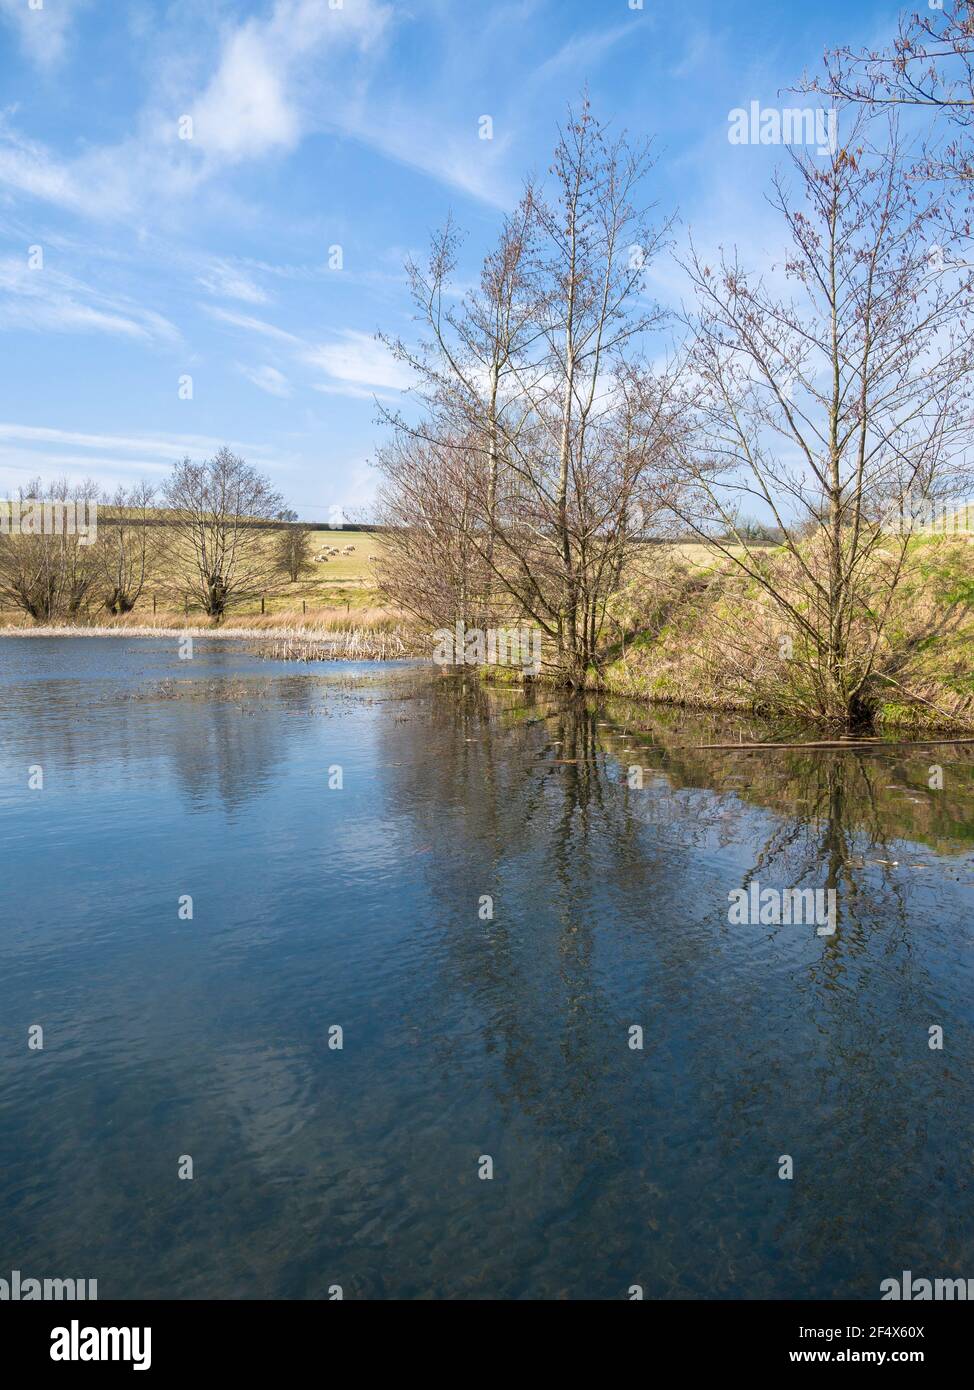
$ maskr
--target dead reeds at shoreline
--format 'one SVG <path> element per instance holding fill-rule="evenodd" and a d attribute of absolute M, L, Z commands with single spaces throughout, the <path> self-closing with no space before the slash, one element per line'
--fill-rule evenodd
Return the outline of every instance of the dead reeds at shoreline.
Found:
<path fill-rule="evenodd" d="M 178 640 L 235 641 L 243 643 L 264 659 L 288 661 L 362 660 L 390 661 L 406 659 L 419 654 L 415 638 L 405 630 L 362 626 L 340 627 L 329 624 L 316 627 L 298 626 L 249 626 L 243 627 L 183 626 L 111 623 L 86 625 L 37 625 L 0 628 L 0 637 L 43 638 L 149 638 Z"/>

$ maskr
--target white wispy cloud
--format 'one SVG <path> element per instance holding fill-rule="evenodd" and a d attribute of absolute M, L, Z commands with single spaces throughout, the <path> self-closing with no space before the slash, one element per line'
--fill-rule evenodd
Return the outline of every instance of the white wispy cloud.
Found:
<path fill-rule="evenodd" d="M 93 477 L 100 482 L 132 482 L 134 478 L 162 479 L 176 461 L 186 456 L 196 459 L 212 457 L 224 444 L 261 468 L 273 473 L 289 472 L 294 458 L 281 450 L 246 441 L 191 434 L 109 435 L 0 421 L 0 486 L 13 486 L 37 475 L 47 479 L 65 474 L 76 479 Z"/>
<path fill-rule="evenodd" d="M 281 329 L 263 319 L 205 304 L 204 309 L 212 318 L 240 331 L 248 340 L 255 336 L 280 343 L 289 348 L 295 364 L 313 369 L 320 379 L 311 383 L 318 392 L 369 400 L 373 395 L 406 391 L 411 384 L 411 376 L 407 368 L 395 358 L 383 344 L 367 332 L 353 329 L 342 330 L 330 342 L 318 343 Z M 269 394 L 286 394 L 282 388 L 285 383 L 290 391 L 291 383 L 274 367 L 256 369 L 240 367 L 245 375 Z"/>
<path fill-rule="evenodd" d="M 380 39 L 391 11 L 374 0 L 351 0 L 336 9 L 321 0 L 277 0 L 268 20 L 249 19 L 228 35 L 214 76 L 192 107 L 194 141 L 208 158 L 231 163 L 294 147 L 307 125 L 307 112 L 301 102 L 305 65 L 353 49 L 367 51 Z"/>
<path fill-rule="evenodd" d="M 98 332 L 150 342 L 177 342 L 180 335 L 175 326 L 160 314 L 142 307 L 125 298 L 108 295 L 74 278 L 47 266 L 31 269 L 26 254 L 22 257 L 8 256 L 0 260 L 0 327 L 47 332 Z"/>
<path fill-rule="evenodd" d="M 77 12 L 87 0 L 51 0 L 41 8 L 31 8 L 27 0 L 0 0 L 0 17 L 17 32 L 22 49 L 33 63 L 43 69 L 57 65 L 65 55 L 68 33 Z"/>
<path fill-rule="evenodd" d="M 299 120 L 285 93 L 286 65 L 276 63 L 267 46 L 262 27 L 251 22 L 234 34 L 229 41 L 215 77 L 193 108 L 194 139 L 207 154 L 230 162 L 260 156 L 277 147 L 292 148 L 300 130 Z"/>
<path fill-rule="evenodd" d="M 57 160 L 46 147 L 25 137 L 13 129 L 8 116 L 0 112 L 0 184 L 28 195 L 73 211 L 87 214 L 96 204 L 82 180 L 65 164 Z"/>
<path fill-rule="evenodd" d="M 147 199 L 157 197 L 171 208 L 191 205 L 191 196 L 205 178 L 202 167 L 179 158 L 175 140 L 158 121 L 142 120 L 138 133 L 115 145 L 89 148 L 75 158 L 60 158 L 53 150 L 14 128 L 9 112 L 0 112 L 0 186 L 97 221 L 125 218 L 143 220 Z"/>
<path fill-rule="evenodd" d="M 323 372 L 329 380 L 316 384 L 316 389 L 329 392 L 368 397 L 375 390 L 402 392 L 411 386 L 411 376 L 405 365 L 395 359 L 385 346 L 367 333 L 346 329 L 335 342 L 316 346 L 305 354 L 304 361 Z"/>
<path fill-rule="evenodd" d="M 204 310 L 210 317 L 228 325 L 239 328 L 247 333 L 269 338 L 284 343 L 301 346 L 303 345 L 302 339 L 294 334 L 256 317 L 224 309 L 218 306 L 203 305 Z"/>
<path fill-rule="evenodd" d="M 704 27 L 699 27 L 689 34 L 683 56 L 671 69 L 671 76 L 681 80 L 690 77 L 711 63 L 716 63 L 718 51 L 714 32 Z"/>
<path fill-rule="evenodd" d="M 376 0 L 347 0 L 335 10 L 324 0 L 277 0 L 267 19 L 251 18 L 227 28 L 211 75 L 199 91 L 174 92 L 171 79 L 151 93 L 145 106 L 132 122 L 133 134 L 118 144 L 87 148 L 81 155 L 65 158 L 13 128 L 8 114 L 0 119 L 0 184 L 93 218 L 143 217 L 147 198 L 159 196 L 170 210 L 190 203 L 193 192 L 229 166 L 293 148 L 308 129 L 316 128 L 307 92 L 328 79 L 337 110 L 344 104 L 343 81 L 353 81 L 348 66 L 349 54 L 366 53 L 380 40 L 392 10 Z M 3 10 L 23 26 L 19 0 L 0 0 Z M 193 118 L 193 139 L 179 139 L 179 118 L 185 114 Z"/>
<path fill-rule="evenodd" d="M 638 12 L 632 12 L 630 19 L 611 27 L 577 34 L 567 40 L 535 70 L 534 79 L 544 81 L 554 77 L 563 79 L 565 75 L 579 70 L 590 74 L 593 67 L 619 43 L 624 40 L 632 43 Z"/>
<path fill-rule="evenodd" d="M 260 389 L 270 395 L 282 398 L 290 397 L 293 393 L 289 382 L 282 372 L 270 365 L 264 365 L 256 368 L 238 364 L 238 371 Z"/>
<path fill-rule="evenodd" d="M 401 103 L 387 97 L 381 105 L 365 101 L 360 108 L 344 110 L 337 124 L 341 130 L 401 165 L 429 176 L 491 206 L 507 209 L 516 201 L 517 185 L 511 181 L 507 168 L 507 157 L 513 144 L 514 132 L 500 117 L 495 121 L 492 139 L 481 139 L 479 133 L 479 115 L 470 115 L 464 125 L 447 123 L 433 112 L 427 114 L 412 98 Z"/>
<path fill-rule="evenodd" d="M 218 297 L 236 299 L 246 303 L 261 304 L 268 302 L 269 296 L 253 279 L 240 269 L 229 262 L 216 262 L 198 277 L 198 283 L 211 294 Z"/>
<path fill-rule="evenodd" d="M 11 441 L 43 447 L 53 446 L 78 448 L 92 451 L 98 454 L 136 451 L 158 457 L 168 461 L 185 454 L 195 457 L 201 457 L 225 444 L 255 456 L 266 456 L 268 451 L 261 446 L 222 439 L 211 436 L 188 434 L 116 435 L 91 433 L 0 421 L 0 443 Z"/>

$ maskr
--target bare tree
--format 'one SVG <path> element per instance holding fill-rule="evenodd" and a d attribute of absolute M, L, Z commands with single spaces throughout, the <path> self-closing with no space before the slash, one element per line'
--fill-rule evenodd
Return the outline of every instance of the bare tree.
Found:
<path fill-rule="evenodd" d="M 296 583 L 302 574 L 311 569 L 311 534 L 310 527 L 299 525 L 289 517 L 289 524 L 275 533 L 274 544 L 274 559 L 279 572 L 286 575 L 292 583 Z"/>
<path fill-rule="evenodd" d="M 434 493 L 448 510 L 434 523 L 427 503 L 417 513 L 415 489 L 406 487 L 395 500 L 387 487 L 384 498 L 387 514 L 408 511 L 413 523 L 423 517 L 424 539 L 414 532 L 420 550 L 428 543 L 431 524 L 442 535 L 449 516 L 444 572 L 454 583 L 451 618 L 478 626 L 488 624 L 495 615 L 498 581 L 493 571 L 501 476 L 510 463 L 509 438 L 520 433 L 526 406 L 517 375 L 538 338 L 533 251 L 536 225 L 533 190 L 529 185 L 514 216 L 504 221 L 496 249 L 485 258 L 477 288 L 460 299 L 451 286 L 460 239 L 451 221 L 434 239 L 425 268 L 410 259 L 406 266 L 417 316 L 428 334 L 417 352 L 406 347 L 401 340 L 384 339 L 394 355 L 412 367 L 426 415 L 420 427 L 407 426 L 400 416 L 390 417 L 399 435 L 398 445 L 380 455 L 379 466 L 405 482 L 397 467 L 405 457 L 414 457 L 413 444 L 418 444 L 417 463 L 436 474 Z M 387 579 L 391 574 L 392 551 L 386 565 Z M 446 456 L 451 449 L 459 454 L 451 463 Z"/>
<path fill-rule="evenodd" d="M 698 296 L 690 367 L 697 390 L 697 446 L 683 453 L 687 489 L 676 509 L 682 520 L 744 577 L 752 590 L 751 621 L 771 615 L 793 663 L 776 671 L 804 712 L 841 725 L 867 718 L 878 697 L 876 678 L 889 655 L 891 615 L 908 560 L 910 529 L 895 522 L 926 499 L 956 496 L 968 482 L 964 451 L 969 439 L 971 277 L 967 271 L 931 255 L 931 244 L 944 236 L 940 204 L 933 193 L 921 194 L 904 165 L 892 119 L 882 149 L 864 145 L 870 123 L 861 112 L 854 116 L 850 139 L 822 162 L 809 152 L 792 156 L 801 196 L 794 200 L 782 175 L 775 178 L 772 200 L 790 245 L 783 271 L 795 292 L 749 274 L 737 254 L 721 253 L 714 267 L 694 251 L 687 267 Z M 766 508 L 781 538 L 782 552 L 769 558 L 736 522 L 736 507 L 743 498 Z"/>
<path fill-rule="evenodd" d="M 275 587 L 277 570 L 267 531 L 261 524 L 276 518 L 283 501 L 266 478 L 225 446 L 210 460 L 197 464 L 186 458 L 176 465 L 164 489 L 169 536 L 175 563 L 174 589 L 180 598 L 199 607 L 218 622 L 230 608 Z"/>
<path fill-rule="evenodd" d="M 94 535 L 87 520 L 89 504 L 96 502 L 98 489 L 91 481 L 72 486 L 64 479 L 45 486 L 39 478 L 19 490 L 18 526 L 14 529 L 0 526 L 0 595 L 37 621 L 76 619 L 86 614 L 98 575 Z"/>
<path fill-rule="evenodd" d="M 597 678 L 607 603 L 626 556 L 658 507 L 659 477 L 669 431 L 676 425 L 671 380 L 657 378 L 638 365 L 639 351 L 662 316 L 644 300 L 645 270 L 665 236 L 635 202 L 652 165 L 649 148 L 610 139 L 585 102 L 560 135 L 552 168 L 554 191 L 550 202 L 529 185 L 516 215 L 504 225 L 496 252 L 486 260 L 477 291 L 460 299 L 450 288 L 456 241 L 451 228 L 435 242 L 427 270 L 411 269 L 415 303 L 428 334 L 419 352 L 395 340 L 390 347 L 417 375 L 426 412 L 421 426 L 396 418 L 398 432 L 436 447 L 436 467 L 443 466 L 442 449 L 469 453 L 479 466 L 451 470 L 460 479 L 457 542 L 470 558 L 462 573 L 474 586 L 465 602 L 489 614 L 498 607 L 534 621 L 548 639 L 548 663 L 563 681 L 577 687 Z"/>
<path fill-rule="evenodd" d="M 376 565 L 376 577 L 382 595 L 430 629 L 476 626 L 486 600 L 487 576 L 471 538 L 483 496 L 477 447 L 464 448 L 452 440 L 428 441 L 401 431 L 379 454 L 377 463 L 386 478 L 378 500 L 384 531 L 382 554 Z"/>
<path fill-rule="evenodd" d="M 110 501 L 111 518 L 103 517 L 96 556 L 105 586 L 104 604 L 110 613 L 120 616 L 132 611 L 142 594 L 148 573 L 154 496 L 154 488 L 143 482 L 128 490 L 120 486 Z"/>

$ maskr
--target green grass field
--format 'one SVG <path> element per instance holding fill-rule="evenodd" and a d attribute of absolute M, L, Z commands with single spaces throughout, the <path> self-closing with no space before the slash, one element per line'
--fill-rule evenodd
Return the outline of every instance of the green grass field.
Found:
<path fill-rule="evenodd" d="M 382 537 L 372 532 L 324 530 L 311 531 L 309 552 L 312 557 L 337 549 L 339 553 L 312 565 L 294 584 L 281 574 L 275 586 L 260 596 L 232 606 L 226 625 L 346 627 L 350 625 L 391 626 L 397 615 L 381 607 L 372 557 L 382 555 Z M 171 575 L 165 544 L 161 544 L 150 568 L 143 593 L 132 612 L 123 618 L 113 618 L 93 605 L 92 621 L 123 626 L 200 624 L 208 621 L 198 610 L 185 613 L 184 607 L 166 591 Z M 30 626 L 30 620 L 6 601 L 0 613 L 0 626 Z M 273 545 L 273 532 L 262 539 L 268 548 Z M 339 552 L 350 548 L 348 555 Z"/>
<path fill-rule="evenodd" d="M 265 612 L 301 608 L 330 610 L 360 610 L 375 607 L 379 601 L 376 584 L 374 557 L 382 556 L 382 543 L 380 535 L 371 532 L 322 530 L 311 532 L 309 551 L 314 560 L 309 570 L 294 584 L 282 578 L 279 591 L 265 599 Z M 241 614 L 261 611 L 258 600 L 235 611 Z M 332 551 L 340 552 L 319 560 L 314 559 Z M 340 553 L 350 548 L 351 554 Z"/>

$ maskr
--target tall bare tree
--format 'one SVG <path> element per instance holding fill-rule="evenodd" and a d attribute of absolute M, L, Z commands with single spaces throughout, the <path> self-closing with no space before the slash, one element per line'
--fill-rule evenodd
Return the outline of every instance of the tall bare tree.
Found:
<path fill-rule="evenodd" d="M 605 611 L 627 549 L 635 545 L 657 505 L 658 484 L 669 431 L 677 424 L 670 379 L 655 377 L 639 365 L 640 354 L 662 317 L 644 298 L 645 272 L 666 232 L 652 226 L 639 200 L 652 164 L 649 148 L 610 138 L 585 101 L 560 134 L 554 155 L 551 198 L 529 185 L 516 215 L 504 224 L 496 251 L 486 260 L 477 290 L 461 298 L 450 287 L 457 242 L 451 227 L 436 242 L 426 270 L 410 269 L 418 315 L 428 331 L 419 352 L 395 340 L 391 348 L 415 370 L 426 411 L 421 425 L 395 420 L 400 436 L 469 454 L 479 465 L 452 471 L 461 481 L 463 526 L 457 541 L 475 563 L 463 569 L 464 581 L 473 580 L 481 609 L 531 618 L 548 638 L 548 663 L 564 682 L 577 687 L 597 678 Z M 379 460 L 381 466 L 402 460 L 402 450 Z"/>
<path fill-rule="evenodd" d="M 419 512 L 414 509 L 415 488 L 403 487 L 395 498 L 387 485 L 384 495 L 385 512 L 402 514 L 404 504 L 423 532 L 414 533 L 420 551 L 429 543 L 431 524 L 443 536 L 445 523 L 451 527 L 443 572 L 454 584 L 450 619 L 484 626 L 495 616 L 497 580 L 493 572 L 501 477 L 509 462 L 508 435 L 517 436 L 526 409 L 517 374 L 537 340 L 535 275 L 532 262 L 535 227 L 534 192 L 529 185 L 514 216 L 504 221 L 496 249 L 484 259 L 478 286 L 461 299 L 451 286 L 461 239 L 451 221 L 433 240 L 427 266 L 409 260 L 406 267 L 417 316 L 427 333 L 418 350 L 407 348 L 400 339 L 384 339 L 394 354 L 412 368 L 425 417 L 419 427 L 407 427 L 400 416 L 391 417 L 400 439 L 380 455 L 379 466 L 406 483 L 399 467 L 405 457 L 414 457 L 418 466 L 436 475 L 433 493 L 447 510 L 433 523 L 428 501 Z M 400 561 L 406 561 L 402 547 L 395 547 Z M 392 578 L 390 551 L 385 573 Z M 459 456 L 451 462 L 446 456 L 451 449 Z"/>
<path fill-rule="evenodd" d="M 892 118 L 878 149 L 866 144 L 873 125 L 861 111 L 853 112 L 848 138 L 828 157 L 795 151 L 791 166 L 800 192 L 794 198 L 785 176 L 776 177 L 771 201 L 786 235 L 785 285 L 749 272 L 737 253 L 720 253 L 714 266 L 694 251 L 687 267 L 698 297 L 690 368 L 697 391 L 697 446 L 683 452 L 687 489 L 676 509 L 684 522 L 746 578 L 760 602 L 750 613 L 771 612 L 795 659 L 789 678 L 801 685 L 804 711 L 840 725 L 866 718 L 877 697 L 876 676 L 888 653 L 891 617 L 910 548 L 910 527 L 895 524 L 925 500 L 955 496 L 969 484 L 964 454 L 970 435 L 972 279 L 969 272 L 942 255 L 942 205 L 932 191 L 920 192 L 904 160 Z M 782 552 L 770 559 L 737 524 L 735 508 L 742 499 L 762 505 L 780 534 Z"/>
<path fill-rule="evenodd" d="M 163 491 L 168 512 L 168 539 L 173 551 L 175 577 L 171 585 L 178 596 L 219 622 L 231 607 L 275 588 L 277 571 L 270 536 L 262 524 L 275 519 L 281 509 L 282 499 L 264 476 L 225 446 L 210 460 L 197 464 L 188 458 L 177 464 Z"/>

